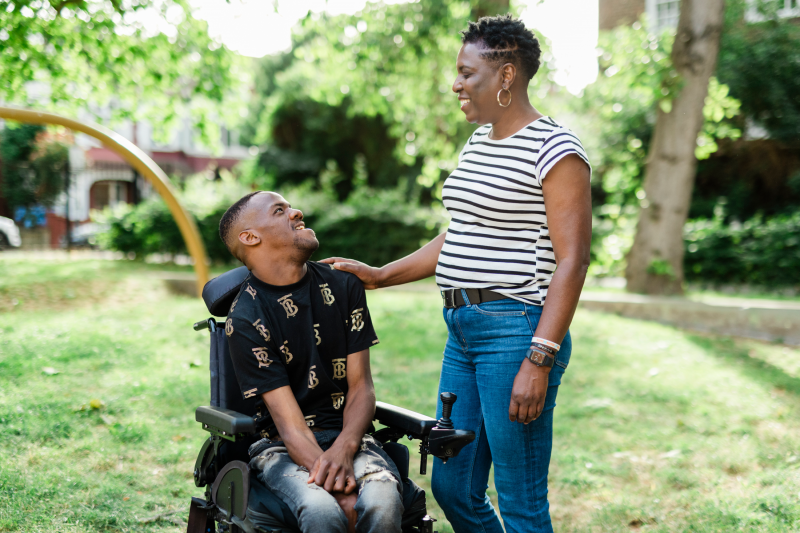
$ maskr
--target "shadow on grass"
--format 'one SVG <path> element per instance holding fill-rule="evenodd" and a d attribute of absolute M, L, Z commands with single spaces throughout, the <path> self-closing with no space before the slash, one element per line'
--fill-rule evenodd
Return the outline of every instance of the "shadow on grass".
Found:
<path fill-rule="evenodd" d="M 737 343 L 735 339 L 728 337 L 708 337 L 700 335 L 687 335 L 685 338 L 707 352 L 732 363 L 739 363 L 743 372 L 751 379 L 786 391 L 800 397 L 800 378 L 794 377 L 788 374 L 783 370 L 763 360 L 751 356 L 748 348 Z"/>

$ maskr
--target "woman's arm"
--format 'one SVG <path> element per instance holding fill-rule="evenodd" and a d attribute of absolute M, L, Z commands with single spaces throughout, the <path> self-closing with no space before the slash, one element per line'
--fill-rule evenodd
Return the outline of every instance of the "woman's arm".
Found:
<path fill-rule="evenodd" d="M 365 289 L 374 289 L 403 284 L 427 278 L 434 275 L 439 255 L 444 242 L 446 233 L 442 233 L 417 251 L 403 258 L 388 264 L 380 268 L 372 267 L 355 260 L 338 257 L 322 259 L 322 263 L 333 264 L 335 269 L 353 273 L 362 281 Z"/>
<path fill-rule="evenodd" d="M 557 264 L 557 268 L 551 280 L 541 317 L 534 335 L 560 344 L 567 332 L 576 309 L 589 264 L 591 237 L 591 201 L 589 168 L 579 156 L 573 154 L 565 157 L 554 166 L 543 182 L 543 191 L 549 230 Z M 522 364 L 514 383 L 509 410 L 510 420 L 528 423 L 541 415 L 546 394 L 550 367 L 538 367 L 526 359 Z"/>

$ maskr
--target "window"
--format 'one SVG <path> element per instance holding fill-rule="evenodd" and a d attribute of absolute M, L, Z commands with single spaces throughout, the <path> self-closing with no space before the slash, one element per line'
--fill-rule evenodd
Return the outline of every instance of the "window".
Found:
<path fill-rule="evenodd" d="M 648 21 L 652 31 L 659 33 L 667 28 L 674 28 L 678 25 L 680 10 L 680 0 L 646 0 L 646 10 Z"/>
<path fill-rule="evenodd" d="M 758 3 L 770 3 L 774 2 L 777 8 L 777 15 L 781 18 L 800 18 L 800 0 L 747 0 L 750 7 L 747 11 L 745 17 L 748 22 L 761 22 L 765 20 L 764 16 L 757 8 Z"/>
<path fill-rule="evenodd" d="M 800 0 L 783 0 L 783 8 L 779 10 L 779 15 L 787 18 L 800 16 Z"/>
<path fill-rule="evenodd" d="M 90 209 L 103 209 L 106 207 L 113 207 L 120 203 L 128 203 L 128 183 L 120 181 L 98 181 L 91 186 L 90 193 Z"/>

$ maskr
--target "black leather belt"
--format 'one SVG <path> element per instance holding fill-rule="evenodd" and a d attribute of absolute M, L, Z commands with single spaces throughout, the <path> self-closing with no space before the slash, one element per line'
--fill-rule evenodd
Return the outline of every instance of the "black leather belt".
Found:
<path fill-rule="evenodd" d="M 500 300 L 509 298 L 508 296 L 486 289 L 465 289 L 470 304 L 476 304 Z M 466 303 L 462 294 L 462 289 L 448 289 L 441 291 L 444 307 L 450 309 L 465 305 Z"/>

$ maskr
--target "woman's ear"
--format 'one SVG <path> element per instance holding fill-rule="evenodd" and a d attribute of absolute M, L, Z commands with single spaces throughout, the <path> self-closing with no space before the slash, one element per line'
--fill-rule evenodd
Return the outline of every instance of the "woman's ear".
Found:
<path fill-rule="evenodd" d="M 502 83 L 504 88 L 509 89 L 515 81 L 516 75 L 516 67 L 511 63 L 506 63 L 501 67 L 502 77 Z"/>

